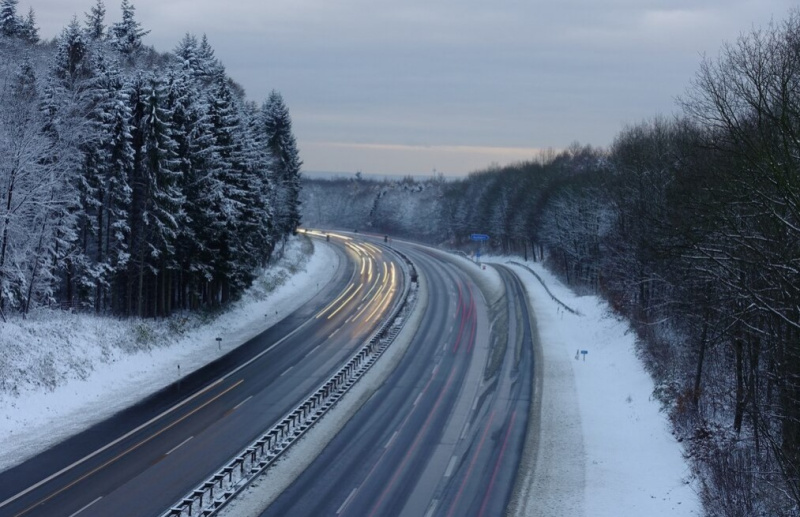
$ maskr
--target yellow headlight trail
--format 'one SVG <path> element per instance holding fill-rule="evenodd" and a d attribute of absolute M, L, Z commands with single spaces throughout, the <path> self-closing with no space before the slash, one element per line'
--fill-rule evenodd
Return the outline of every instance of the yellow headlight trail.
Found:
<path fill-rule="evenodd" d="M 353 240 L 349 237 L 343 235 L 332 233 L 330 233 L 326 234 L 332 237 L 346 241 L 350 241 Z"/>
<path fill-rule="evenodd" d="M 360 291 L 364 284 L 363 283 L 359 285 L 359 287 L 345 300 L 344 300 L 338 308 L 330 314 L 328 315 L 327 319 L 330 319 L 338 313 L 342 308 L 346 306 L 349 301 Z"/>
<path fill-rule="evenodd" d="M 384 281 L 380 283 L 380 288 L 375 294 L 369 302 L 365 303 L 363 307 L 355 316 L 351 317 L 348 321 L 352 321 L 357 319 L 372 306 L 372 301 L 379 298 L 386 284 L 385 281 L 385 274 L 384 276 Z M 374 289 L 379 286 L 377 280 L 381 278 L 381 274 L 379 271 L 376 281 L 367 293 L 362 300 L 367 299 Z"/>
<path fill-rule="evenodd" d="M 386 263 L 384 263 L 384 281 L 381 291 L 388 285 L 390 285 L 389 289 L 387 289 L 381 301 L 377 305 L 370 315 L 367 317 L 366 322 L 370 322 L 379 312 L 387 306 L 391 298 L 390 298 L 395 289 L 395 277 L 396 273 L 394 263 L 391 264 L 391 279 L 386 271 Z M 380 295 L 376 295 L 377 298 Z"/>
<path fill-rule="evenodd" d="M 355 285 L 354 283 L 351 283 L 345 291 L 338 297 L 315 316 L 315 319 L 318 319 L 320 317 L 342 299 Z"/>

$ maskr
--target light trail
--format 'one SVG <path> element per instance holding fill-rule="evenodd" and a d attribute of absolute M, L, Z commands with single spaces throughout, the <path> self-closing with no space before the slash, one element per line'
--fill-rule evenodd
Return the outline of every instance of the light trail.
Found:
<path fill-rule="evenodd" d="M 360 291 L 364 284 L 360 284 L 358 288 L 344 301 L 341 304 L 337 309 L 330 314 L 328 315 L 327 319 L 331 319 L 333 317 L 344 308 L 355 295 Z"/>
<path fill-rule="evenodd" d="M 352 282 L 345 291 L 338 297 L 315 316 L 315 319 L 318 319 L 320 317 L 337 303 L 356 285 Z"/>

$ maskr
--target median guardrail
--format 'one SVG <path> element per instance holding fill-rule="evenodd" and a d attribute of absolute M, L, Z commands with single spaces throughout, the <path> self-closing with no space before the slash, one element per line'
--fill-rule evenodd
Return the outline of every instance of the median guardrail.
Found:
<path fill-rule="evenodd" d="M 394 340 L 406 320 L 405 316 L 412 311 L 416 302 L 417 273 L 413 264 L 402 252 L 391 250 L 403 259 L 406 265 L 404 272 L 406 279 L 404 293 L 389 317 L 353 356 L 332 376 L 309 395 L 305 400 L 259 438 L 247 446 L 228 463 L 193 489 L 164 512 L 160 517 L 177 517 L 192 516 L 211 517 L 216 514 L 271 465 L 317 421 L 338 402 L 341 397 L 366 373 Z"/>

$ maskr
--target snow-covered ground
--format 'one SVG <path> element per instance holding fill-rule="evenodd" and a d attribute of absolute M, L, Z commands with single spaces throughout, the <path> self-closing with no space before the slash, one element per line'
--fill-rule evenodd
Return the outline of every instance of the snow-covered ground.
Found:
<path fill-rule="evenodd" d="M 535 455 L 535 470 L 531 472 L 516 513 L 521 516 L 575 516 L 654 517 L 699 516 L 703 514 L 681 446 L 671 434 L 669 421 L 652 395 L 654 385 L 635 353 L 635 337 L 628 324 L 613 315 L 605 302 L 596 296 L 577 296 L 539 264 L 527 263 L 547 284 L 553 296 L 578 313 L 574 315 L 551 297 L 534 275 L 523 267 L 511 266 L 526 285 L 541 341 L 541 372 L 542 376 L 541 423 Z M 494 258 L 488 260 L 504 264 L 506 259 Z"/>
<path fill-rule="evenodd" d="M 0 438 L 0 471 L 10 467 L 43 449 L 104 419 L 208 363 L 266 329 L 305 303 L 336 276 L 334 272 L 340 265 L 338 256 L 330 246 L 314 240 L 313 251 L 309 241 L 303 237 L 290 240 L 283 258 L 255 283 L 242 299 L 223 314 L 206 321 L 198 316 L 161 321 L 121 320 L 86 315 L 43 311 L 25 320 L 12 320 L 0 324 Z M 220 348 L 215 338 L 222 337 Z"/>

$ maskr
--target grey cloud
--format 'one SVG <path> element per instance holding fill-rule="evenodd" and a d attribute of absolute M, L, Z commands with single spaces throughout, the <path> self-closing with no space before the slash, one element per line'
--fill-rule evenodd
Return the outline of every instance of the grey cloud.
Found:
<path fill-rule="evenodd" d="M 133 0 L 141 23 L 152 32 L 145 41 L 162 51 L 172 49 L 184 32 L 205 33 L 231 75 L 245 87 L 250 97 L 260 102 L 274 88 L 281 90 L 292 112 L 301 149 L 304 141 L 522 147 L 563 147 L 575 140 L 598 145 L 608 145 L 622 125 L 674 109 L 674 97 L 683 93 L 695 73 L 703 53 L 715 55 L 722 41 L 733 41 L 741 31 L 783 17 L 796 2 L 788 0 L 567 0 L 556 1 L 530 0 L 438 0 L 288 0 L 219 2 L 206 0 Z M 94 1 L 33 0 L 19 9 L 36 8 L 43 35 L 54 36 L 76 12 L 81 20 Z M 107 1 L 109 22 L 119 18 L 118 2 Z"/>

